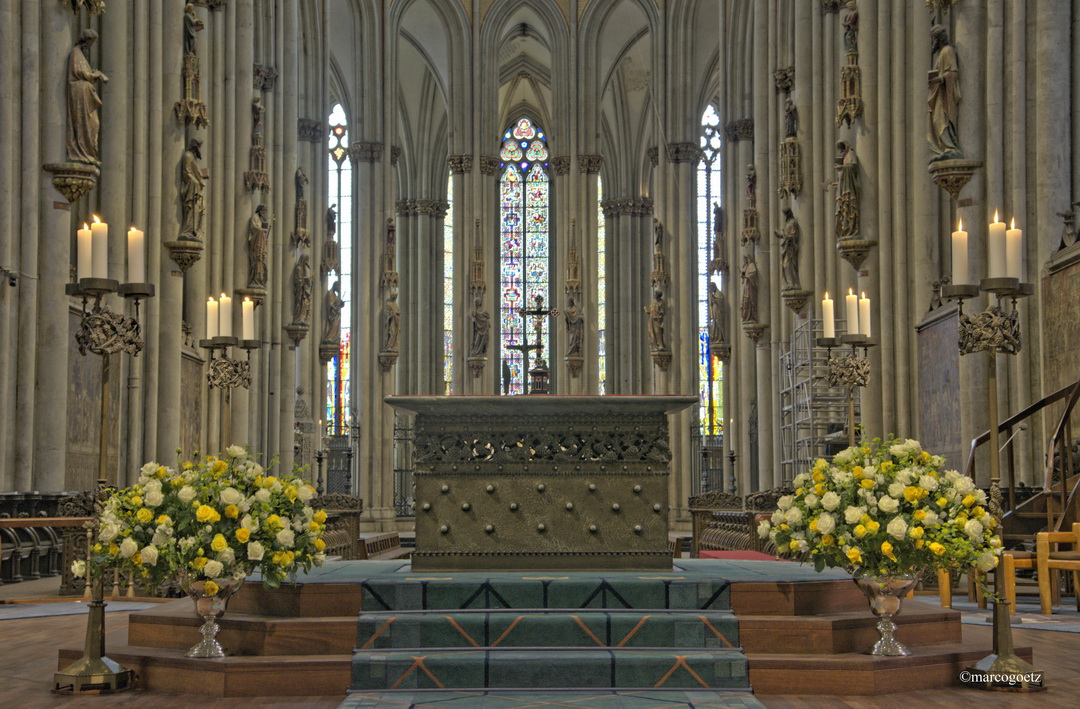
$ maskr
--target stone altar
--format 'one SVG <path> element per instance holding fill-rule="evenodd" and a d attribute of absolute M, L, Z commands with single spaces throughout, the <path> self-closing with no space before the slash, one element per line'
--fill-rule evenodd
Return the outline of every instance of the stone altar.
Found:
<path fill-rule="evenodd" d="M 415 414 L 415 454 L 416 550 L 411 559 L 415 571 L 480 570 L 670 570 L 672 561 L 668 546 L 668 480 L 671 457 L 667 415 L 697 403 L 697 396 L 389 396 L 385 401 L 399 410 Z"/>

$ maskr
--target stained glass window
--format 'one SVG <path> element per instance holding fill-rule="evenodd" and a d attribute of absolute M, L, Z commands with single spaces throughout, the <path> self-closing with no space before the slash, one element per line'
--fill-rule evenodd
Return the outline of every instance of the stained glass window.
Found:
<path fill-rule="evenodd" d="M 513 347 L 522 345 L 527 337 L 529 344 L 535 344 L 535 335 L 530 322 L 528 333 L 523 333 L 523 320 L 518 311 L 523 308 L 535 308 L 535 296 L 543 297 L 546 308 L 549 301 L 549 200 L 548 150 L 545 133 L 527 118 L 522 118 L 504 133 L 500 157 L 500 295 L 501 391 L 506 394 L 523 394 L 526 390 L 525 381 L 527 377 L 524 353 Z M 541 341 L 544 359 L 550 360 L 549 318 L 542 321 Z M 535 350 L 529 354 L 529 364 L 535 364 Z"/>
<path fill-rule="evenodd" d="M 606 393 L 606 243 L 605 220 L 601 205 L 603 201 L 603 185 L 602 180 L 598 174 L 597 181 L 597 280 L 598 324 L 599 328 L 598 353 L 599 374 L 598 393 L 602 395 Z"/>
<path fill-rule="evenodd" d="M 348 159 L 349 140 L 346 117 L 341 104 L 336 104 L 329 115 L 328 196 L 327 207 L 332 207 L 335 213 L 336 240 L 339 246 L 339 264 L 328 278 L 329 284 L 340 283 L 341 311 L 341 340 L 338 352 L 327 365 L 326 422 L 329 435 L 343 435 L 348 433 L 351 368 L 351 313 L 352 189 L 351 163 Z M 327 213 L 327 233 L 330 225 L 329 213 Z"/>
<path fill-rule="evenodd" d="M 721 144 L 719 117 L 711 104 L 706 110 L 702 119 L 702 135 L 699 142 L 704 154 L 698 166 L 697 204 L 698 226 L 698 296 L 700 421 L 703 433 L 707 435 L 718 435 L 723 429 L 722 379 L 723 373 L 723 364 L 710 350 L 708 327 L 708 291 L 710 281 L 715 282 L 718 288 L 723 289 L 725 285 L 720 274 L 709 275 L 709 263 L 715 236 L 713 232 L 713 203 L 720 203 L 720 163 L 719 156 Z"/>
<path fill-rule="evenodd" d="M 453 364 L 452 357 L 453 335 L 453 186 L 452 172 L 449 174 L 447 186 L 447 200 L 448 206 L 444 223 L 443 246 L 443 327 L 444 371 L 445 395 L 453 394 Z"/>

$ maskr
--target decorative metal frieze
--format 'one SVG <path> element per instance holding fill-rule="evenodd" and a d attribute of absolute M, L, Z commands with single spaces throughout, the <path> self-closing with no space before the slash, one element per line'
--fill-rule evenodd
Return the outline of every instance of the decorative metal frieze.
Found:
<path fill-rule="evenodd" d="M 106 4 L 105 0 L 65 0 L 70 6 L 73 13 L 78 16 L 82 8 L 86 9 L 89 15 L 94 16 L 105 14 L 106 9 Z"/>
<path fill-rule="evenodd" d="M 470 154 L 463 154 L 459 155 L 452 155 L 447 158 L 449 169 L 452 173 L 459 173 L 461 174 L 471 172 L 473 163 L 473 156 Z"/>
<path fill-rule="evenodd" d="M 688 506 L 690 509 L 701 508 L 711 510 L 743 510 L 743 499 L 741 496 L 724 492 L 719 490 L 712 490 L 693 497 L 688 498 Z"/>
<path fill-rule="evenodd" d="M 953 159 L 951 160 L 939 160 L 930 163 L 928 169 L 932 176 L 935 184 L 948 192 L 953 200 L 958 200 L 962 188 L 969 182 L 975 171 L 983 166 L 982 160 Z"/>
<path fill-rule="evenodd" d="M 1014 309 L 1007 314 L 1000 305 L 994 305 L 986 310 L 973 316 L 961 314 L 959 320 L 959 344 L 960 354 L 964 355 L 982 351 L 994 354 L 1017 354 L 1021 349 L 1022 345 L 1018 317 L 1018 312 Z"/>
<path fill-rule="evenodd" d="M 724 128 L 726 137 L 728 142 L 737 142 L 745 140 L 753 140 L 754 133 L 753 126 L 753 121 L 750 117 L 731 121 L 726 124 Z"/>
<path fill-rule="evenodd" d="M 680 143 L 669 143 L 666 147 L 666 154 L 668 161 L 672 163 L 691 163 L 696 164 L 700 162 L 703 155 L 703 151 L 697 143 L 691 142 L 682 142 Z"/>
<path fill-rule="evenodd" d="M 596 174 L 600 172 L 603 160 L 602 155 L 579 155 L 578 160 L 579 172 L 589 174 Z"/>
<path fill-rule="evenodd" d="M 552 158 L 551 162 L 553 170 L 554 176 L 563 176 L 569 173 L 571 159 L 570 156 L 557 156 Z"/>
<path fill-rule="evenodd" d="M 493 176 L 497 174 L 500 162 L 499 158 L 492 156 L 480 156 L 480 161 L 479 165 L 481 174 L 487 176 Z"/>
<path fill-rule="evenodd" d="M 322 123 L 318 120 L 306 118 L 298 118 L 297 125 L 297 130 L 298 140 L 315 143 L 322 143 L 325 139 L 326 133 Z"/>
<path fill-rule="evenodd" d="M 777 92 L 790 93 L 793 86 L 795 71 L 794 65 L 777 69 L 774 73 L 774 79 Z"/>
<path fill-rule="evenodd" d="M 653 146 L 648 148 L 646 152 L 648 158 L 653 167 L 657 167 L 659 163 L 659 150 L 658 146 Z"/>
<path fill-rule="evenodd" d="M 826 384 L 831 387 L 843 386 L 848 388 L 863 387 L 868 385 L 870 377 L 870 362 L 867 357 L 849 356 L 830 357 L 827 361 L 826 378 Z"/>
<path fill-rule="evenodd" d="M 74 203 L 94 187 L 100 174 L 100 169 L 96 166 L 84 163 L 65 162 L 44 164 L 42 168 L 53 175 L 52 182 L 57 191 L 70 203 Z"/>
<path fill-rule="evenodd" d="M 367 162 L 372 163 L 381 162 L 383 153 L 383 144 L 376 142 L 365 142 L 359 141 L 351 144 L 349 148 L 349 155 L 350 159 L 353 163 L 360 162 Z"/>
<path fill-rule="evenodd" d="M 253 67 L 253 88 L 258 91 L 267 92 L 273 90 L 278 74 L 277 70 L 273 66 L 256 64 Z"/>
<path fill-rule="evenodd" d="M 249 388 L 251 383 L 250 363 L 245 360 L 239 360 L 226 357 L 220 357 L 211 360 L 207 374 L 207 380 L 210 388 L 227 389 L 233 389 L 237 387 Z"/>
<path fill-rule="evenodd" d="M 98 302 L 91 313 L 85 314 L 75 335 L 80 354 L 85 356 L 87 352 L 99 355 L 108 355 L 123 351 L 136 357 L 143 347 L 141 335 L 141 327 L 136 319 L 111 310 L 108 305 L 102 305 Z"/>

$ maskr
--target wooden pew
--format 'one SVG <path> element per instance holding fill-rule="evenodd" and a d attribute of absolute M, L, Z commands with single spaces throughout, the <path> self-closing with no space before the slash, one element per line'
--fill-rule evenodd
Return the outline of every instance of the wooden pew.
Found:
<path fill-rule="evenodd" d="M 413 549 L 402 548 L 399 532 L 387 532 L 385 533 L 367 533 L 359 535 L 360 545 L 360 559 L 378 560 L 408 559 L 411 555 Z"/>

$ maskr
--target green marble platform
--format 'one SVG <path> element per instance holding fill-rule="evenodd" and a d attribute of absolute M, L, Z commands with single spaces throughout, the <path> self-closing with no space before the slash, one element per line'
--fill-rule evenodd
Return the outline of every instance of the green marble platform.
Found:
<path fill-rule="evenodd" d="M 602 691 L 558 690 L 434 691 L 350 692 L 340 709 L 494 709 L 546 709 L 550 708 L 571 709 L 763 709 L 764 705 L 745 691 L 667 690 L 644 690 Z"/>

